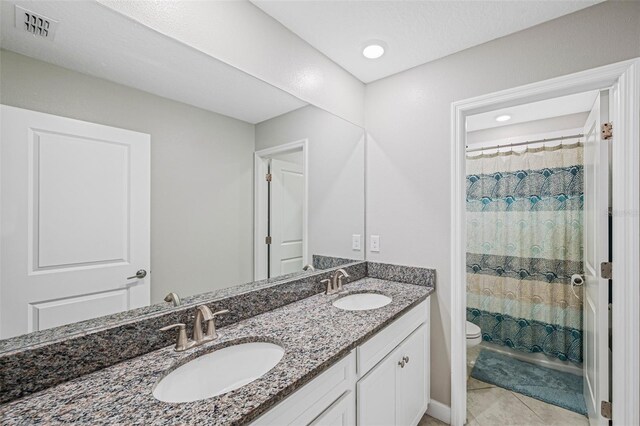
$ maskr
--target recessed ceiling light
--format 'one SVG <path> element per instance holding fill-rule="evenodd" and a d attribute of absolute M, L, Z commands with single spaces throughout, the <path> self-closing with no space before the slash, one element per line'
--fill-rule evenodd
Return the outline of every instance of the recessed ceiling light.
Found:
<path fill-rule="evenodd" d="M 381 42 L 373 41 L 367 43 L 363 49 L 362 53 L 366 58 L 371 59 L 376 59 L 382 57 L 385 52 L 385 48 Z"/>
<path fill-rule="evenodd" d="M 500 115 L 495 118 L 495 120 L 499 122 L 503 122 L 507 121 L 511 119 L 511 117 L 512 116 L 504 114 L 506 115 Z"/>

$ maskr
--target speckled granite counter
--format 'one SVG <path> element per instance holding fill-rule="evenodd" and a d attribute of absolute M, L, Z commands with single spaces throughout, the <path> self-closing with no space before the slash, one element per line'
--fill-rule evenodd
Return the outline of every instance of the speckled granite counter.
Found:
<path fill-rule="evenodd" d="M 233 311 L 217 319 L 218 326 L 223 327 L 323 292 L 324 285 L 319 282 L 323 279 L 330 278 L 333 269 L 294 276 L 282 281 L 271 282 L 267 280 L 216 290 L 187 298 L 182 306 L 155 311 L 153 307 L 147 308 L 153 311 L 140 316 L 130 311 L 83 322 L 87 328 L 73 324 L 26 335 L 0 342 L 0 372 L 0 403 L 8 402 L 58 384 L 165 347 L 175 341 L 173 334 L 159 331 L 160 326 L 175 323 L 187 324 L 187 331 L 190 335 L 195 316 L 195 306 L 205 303 L 213 312 L 231 306 Z M 355 280 L 366 276 L 367 262 L 360 262 L 342 266 Z M 413 282 L 430 282 L 426 279 Z M 76 330 L 68 334 L 69 329 Z"/>
<path fill-rule="evenodd" d="M 344 311 L 332 306 L 332 302 L 341 295 L 318 294 L 220 329 L 222 336 L 219 340 L 186 352 L 177 353 L 170 347 L 163 348 L 0 406 L 0 416 L 4 425 L 45 423 L 105 424 L 245 424 L 256 418 L 342 358 L 350 351 L 434 292 L 433 287 L 407 284 L 373 278 L 365 278 L 345 286 L 346 292 L 377 291 L 392 297 L 391 304 L 378 309 L 367 311 Z M 151 395 L 154 384 L 169 371 L 189 360 L 218 348 L 248 341 L 267 341 L 279 344 L 285 349 L 285 354 L 279 364 L 261 378 L 243 387 L 220 396 L 201 401 L 177 404 L 160 402 Z"/>

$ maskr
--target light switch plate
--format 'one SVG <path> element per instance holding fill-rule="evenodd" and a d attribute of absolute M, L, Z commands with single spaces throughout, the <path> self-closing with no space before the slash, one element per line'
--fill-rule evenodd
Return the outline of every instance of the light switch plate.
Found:
<path fill-rule="evenodd" d="M 352 237 L 352 249 L 357 251 L 361 250 L 361 235 L 359 234 L 353 234 Z"/>
<path fill-rule="evenodd" d="M 371 235 L 371 239 L 370 250 L 372 252 L 380 252 L 380 239 L 379 235 Z"/>

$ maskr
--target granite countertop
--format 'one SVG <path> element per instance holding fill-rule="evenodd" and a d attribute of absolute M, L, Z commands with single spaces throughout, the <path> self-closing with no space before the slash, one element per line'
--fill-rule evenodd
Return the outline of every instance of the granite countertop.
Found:
<path fill-rule="evenodd" d="M 379 309 L 367 311 L 346 311 L 333 307 L 331 303 L 340 296 L 319 294 L 219 329 L 220 339 L 185 352 L 175 352 L 172 347 L 166 347 L 58 385 L 0 406 L 0 417 L 4 425 L 44 423 L 106 424 L 245 424 L 253 420 L 344 357 L 354 348 L 430 295 L 434 288 L 371 278 L 365 278 L 346 285 L 344 290 L 349 293 L 370 290 L 392 296 L 392 303 Z M 198 356 L 219 348 L 239 343 L 257 341 L 277 343 L 286 350 L 279 364 L 259 379 L 238 389 L 219 396 L 200 401 L 185 403 L 167 403 L 156 400 L 152 394 L 153 385 L 170 371 Z"/>

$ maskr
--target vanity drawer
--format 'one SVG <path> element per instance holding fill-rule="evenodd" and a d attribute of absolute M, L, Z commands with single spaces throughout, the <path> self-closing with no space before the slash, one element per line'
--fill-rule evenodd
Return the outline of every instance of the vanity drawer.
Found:
<path fill-rule="evenodd" d="M 348 392 L 354 392 L 356 371 L 356 356 L 354 350 L 349 355 L 291 395 L 253 422 L 252 425 L 296 425 L 309 424 Z"/>
<path fill-rule="evenodd" d="M 408 336 L 422 324 L 428 321 L 429 313 L 429 298 L 428 298 L 376 334 L 356 349 L 357 357 L 357 371 L 358 377 L 362 377 L 378 363 L 384 358 Z"/>

